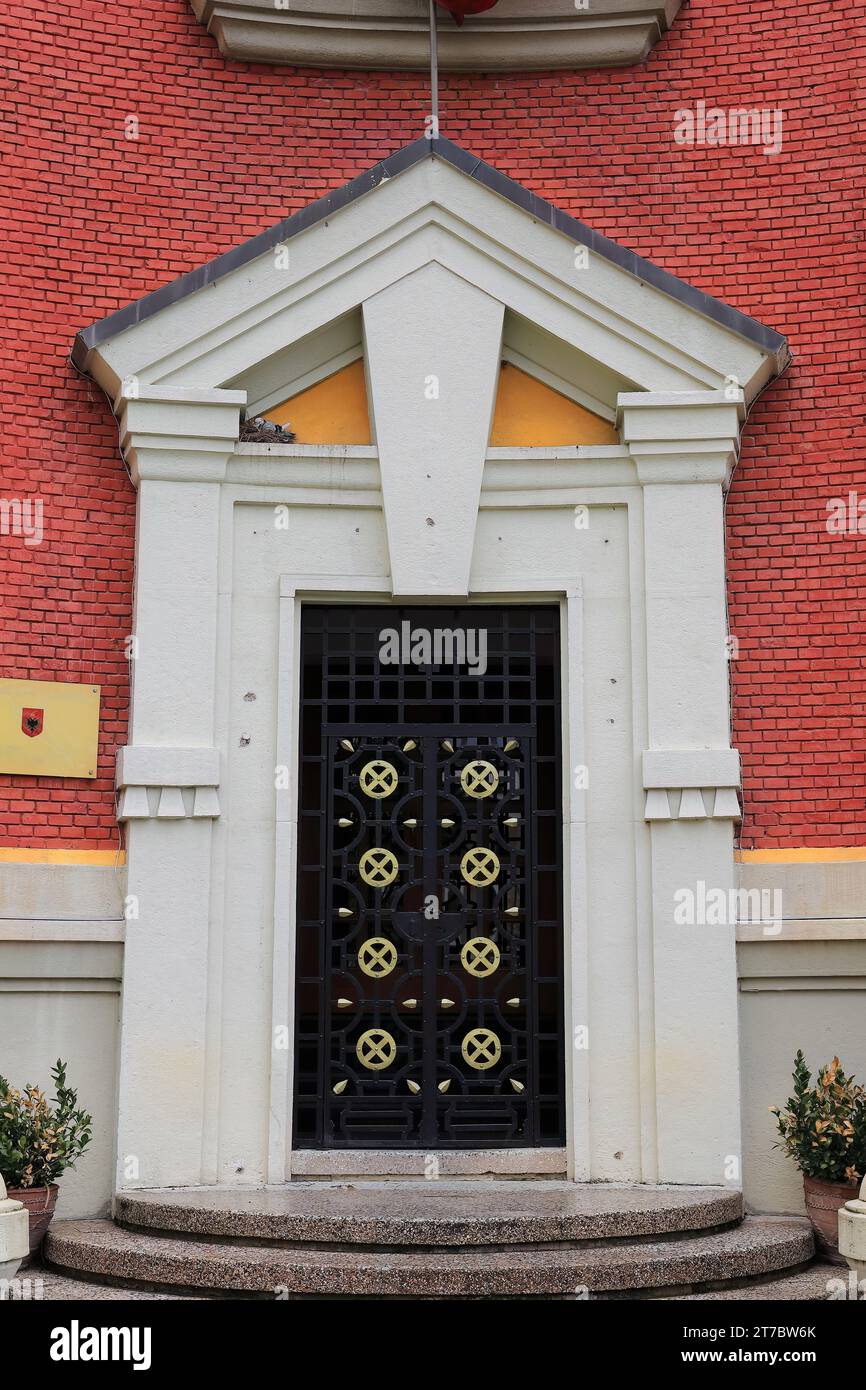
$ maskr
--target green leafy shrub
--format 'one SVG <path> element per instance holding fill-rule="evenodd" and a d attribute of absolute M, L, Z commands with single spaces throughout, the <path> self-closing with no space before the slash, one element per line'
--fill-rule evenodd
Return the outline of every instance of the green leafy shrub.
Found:
<path fill-rule="evenodd" d="M 815 1086 L 801 1050 L 796 1055 L 793 1074 L 795 1094 L 787 1100 L 786 1108 L 770 1107 L 775 1116 L 782 1141 L 774 1146 L 783 1149 L 793 1160 L 804 1176 L 832 1182 L 859 1181 L 866 1171 L 866 1090 L 843 1072 L 838 1057 L 818 1071 Z"/>
<path fill-rule="evenodd" d="M 92 1135 L 92 1116 L 78 1108 L 77 1093 L 66 1086 L 66 1064 L 59 1059 L 51 1073 L 56 1092 L 53 1105 L 42 1091 L 30 1084 L 17 1091 L 0 1075 L 0 1172 L 7 1186 L 21 1188 L 46 1187 L 57 1180 L 67 1169 L 73 1168 L 90 1143 Z"/>

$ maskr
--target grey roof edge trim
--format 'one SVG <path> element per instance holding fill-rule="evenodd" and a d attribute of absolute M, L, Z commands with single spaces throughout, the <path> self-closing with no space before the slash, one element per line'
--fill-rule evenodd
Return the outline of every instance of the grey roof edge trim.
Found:
<path fill-rule="evenodd" d="M 436 143 L 436 153 L 444 160 L 524 210 L 530 215 L 662 292 L 754 343 L 787 364 L 789 347 L 785 336 L 641 257 L 623 245 L 603 235 L 532 192 L 514 180 L 448 141 L 439 139 Z"/>
<path fill-rule="evenodd" d="M 83 371 L 91 349 L 248 263 L 346 207 L 382 183 L 430 157 L 438 158 L 507 200 L 533 217 L 667 295 L 756 345 L 776 359 L 777 372 L 782 373 L 791 358 L 785 336 L 693 286 L 587 226 L 449 140 L 420 137 L 342 186 L 250 239 L 77 332 L 71 353 L 73 364 Z"/>

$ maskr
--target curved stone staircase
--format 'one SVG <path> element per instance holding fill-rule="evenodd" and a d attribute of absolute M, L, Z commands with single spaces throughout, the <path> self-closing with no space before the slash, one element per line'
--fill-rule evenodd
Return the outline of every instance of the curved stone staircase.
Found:
<path fill-rule="evenodd" d="M 487 1298 L 685 1297 L 750 1281 L 760 1283 L 760 1297 L 773 1297 L 774 1284 L 805 1268 L 814 1254 L 809 1222 L 793 1217 L 744 1217 L 741 1194 L 718 1188 L 576 1185 L 561 1181 L 340 1181 L 300 1182 L 267 1189 L 174 1189 L 126 1192 L 115 1198 L 115 1220 L 55 1221 L 46 1238 L 44 1256 L 49 1267 L 76 1278 L 196 1296 L 263 1297 Z"/>

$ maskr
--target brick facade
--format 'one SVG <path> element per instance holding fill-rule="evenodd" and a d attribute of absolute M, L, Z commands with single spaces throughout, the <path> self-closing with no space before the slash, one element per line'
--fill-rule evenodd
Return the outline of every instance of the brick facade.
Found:
<path fill-rule="evenodd" d="M 854 74 L 865 57 L 852 36 L 860 4 L 761 0 L 748 4 L 692 0 L 645 64 L 629 70 L 490 78 L 444 77 L 441 95 L 443 133 L 607 235 L 787 335 L 796 361 L 754 406 L 728 506 L 731 631 L 740 646 L 733 664 L 734 742 L 744 756 L 745 846 L 864 845 L 866 537 L 829 535 L 825 525 L 827 499 L 866 492 L 866 463 L 857 442 L 864 390 L 862 158 Z M 135 497 L 117 450 L 116 427 L 100 390 L 77 376 L 67 360 L 74 331 L 275 223 L 422 133 L 430 99 L 420 76 L 278 69 L 224 60 L 183 0 L 140 0 L 128 7 L 64 0 L 40 8 L 10 0 L 3 20 L 13 99 L 3 118 L 4 248 L 12 270 L 8 333 L 16 339 L 2 402 L 5 438 L 0 497 L 42 497 L 46 539 L 38 546 L 0 534 L 1 670 L 8 677 L 97 681 L 104 690 L 99 779 L 87 783 L 0 776 L 0 846 L 100 848 L 117 846 L 113 782 L 114 748 L 125 739 L 128 682 L 123 640 L 130 631 Z M 713 107 L 782 108 L 785 134 L 780 154 L 765 155 L 756 147 L 681 146 L 673 139 L 674 113 L 702 101 Z"/>

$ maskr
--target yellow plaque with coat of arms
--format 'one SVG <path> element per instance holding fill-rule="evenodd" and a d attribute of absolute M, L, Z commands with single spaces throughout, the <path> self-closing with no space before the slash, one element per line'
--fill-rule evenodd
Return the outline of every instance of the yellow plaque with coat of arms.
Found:
<path fill-rule="evenodd" d="M 37 776 L 96 778 L 100 709 L 100 687 L 92 684 L 4 679 L 0 679 L 0 772 Z"/>

